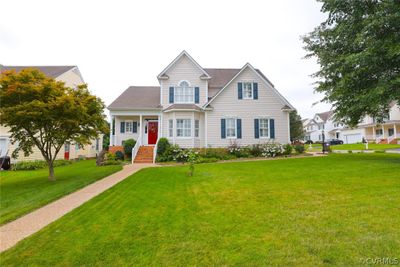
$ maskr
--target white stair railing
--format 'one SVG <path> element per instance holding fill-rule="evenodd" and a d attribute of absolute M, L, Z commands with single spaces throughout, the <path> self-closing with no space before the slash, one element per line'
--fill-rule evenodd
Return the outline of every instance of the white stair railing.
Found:
<path fill-rule="evenodd" d="M 155 163 L 157 155 L 158 145 L 158 143 L 160 139 L 158 138 L 156 143 L 154 147 L 153 154 L 153 163 Z"/>
<path fill-rule="evenodd" d="M 132 149 L 132 165 L 134 162 L 134 160 L 138 152 L 140 147 L 142 144 L 141 139 L 142 141 L 141 135 L 139 135 L 139 137 L 135 145 Z"/>

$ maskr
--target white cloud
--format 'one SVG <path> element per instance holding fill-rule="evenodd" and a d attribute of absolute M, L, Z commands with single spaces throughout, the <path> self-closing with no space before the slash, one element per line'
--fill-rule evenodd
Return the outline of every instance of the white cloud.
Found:
<path fill-rule="evenodd" d="M 158 85 L 156 75 L 179 53 L 185 48 L 203 67 L 223 67 L 240 68 L 247 62 L 262 70 L 278 89 L 299 111 L 301 115 L 311 117 L 314 113 L 329 109 L 329 105 L 323 104 L 312 107 L 313 103 L 322 97 L 313 93 L 312 79 L 308 76 L 319 68 L 314 60 L 301 59 L 305 54 L 300 36 L 310 31 L 322 21 L 324 17 L 320 12 L 320 4 L 314 0 L 294 1 L 215 1 L 210 0 L 198 1 L 80 1 L 76 0 L 64 1 L 17 1 L 2 1 L 2 18 L 0 22 L 0 63 L 7 65 L 78 65 L 84 78 L 93 92 L 98 95 L 108 104 L 130 85 Z"/>

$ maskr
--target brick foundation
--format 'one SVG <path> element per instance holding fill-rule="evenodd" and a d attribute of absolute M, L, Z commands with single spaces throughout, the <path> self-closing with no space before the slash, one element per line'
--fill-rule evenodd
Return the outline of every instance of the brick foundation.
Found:
<path fill-rule="evenodd" d="M 123 146 L 109 146 L 109 152 L 113 154 L 115 154 L 116 151 L 121 151 L 123 154 L 124 152 Z"/>

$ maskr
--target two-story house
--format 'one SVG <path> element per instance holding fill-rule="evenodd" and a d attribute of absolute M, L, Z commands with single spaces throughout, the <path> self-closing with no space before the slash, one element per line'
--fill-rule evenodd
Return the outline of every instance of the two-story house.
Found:
<path fill-rule="evenodd" d="M 132 86 L 127 89 L 113 102 L 108 106 L 111 118 L 110 149 L 114 151 L 120 148 L 124 140 L 132 138 L 138 141 L 140 146 L 154 146 L 160 137 L 166 137 L 172 143 L 185 148 L 204 147 L 225 147 L 234 142 L 242 146 L 271 141 L 282 143 L 290 143 L 289 122 L 289 112 L 295 108 L 282 96 L 262 72 L 248 63 L 240 69 L 203 68 L 184 50 L 157 76 L 160 86 Z"/>
<path fill-rule="evenodd" d="M 13 70 L 17 72 L 21 71 L 22 69 L 31 68 L 37 69 L 44 73 L 47 76 L 53 78 L 58 81 L 63 81 L 67 87 L 75 88 L 79 85 L 84 84 L 83 78 L 77 66 L 8 66 L 0 65 L 0 76 L 3 71 Z M 102 134 L 97 139 L 93 140 L 91 144 L 85 145 L 83 148 L 73 143 L 69 143 L 65 144 L 58 154 L 56 159 L 75 159 L 85 157 L 95 157 L 102 149 Z M 10 138 L 11 133 L 9 132 L 9 128 L 0 124 L 0 155 L 3 156 L 7 154 L 9 157 L 19 144 L 17 143 L 12 144 Z M 43 158 L 41 153 L 37 147 L 34 147 L 31 155 L 25 157 L 23 152 L 19 152 L 18 158 L 11 160 L 14 162 L 28 160 L 42 160 Z"/>
<path fill-rule="evenodd" d="M 334 121 L 333 118 L 333 111 L 326 111 L 328 112 L 316 113 L 312 119 L 307 119 L 303 121 L 303 128 L 305 132 L 305 141 L 310 140 L 314 142 L 322 141 L 323 139 L 327 140 L 328 139 L 338 139 L 340 136 L 340 130 L 343 125 Z"/>

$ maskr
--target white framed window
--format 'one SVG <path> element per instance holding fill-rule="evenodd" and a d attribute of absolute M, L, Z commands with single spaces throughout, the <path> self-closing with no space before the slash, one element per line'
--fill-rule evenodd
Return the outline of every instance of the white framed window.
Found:
<path fill-rule="evenodd" d="M 171 118 L 169 121 L 169 137 L 173 137 L 173 121 Z"/>
<path fill-rule="evenodd" d="M 194 129 L 195 133 L 195 137 L 199 137 L 199 120 L 195 120 L 195 131 Z"/>
<path fill-rule="evenodd" d="M 259 134 L 260 138 L 269 138 L 269 119 L 265 118 L 261 118 L 260 120 L 259 118 Z"/>
<path fill-rule="evenodd" d="M 125 132 L 128 133 L 132 133 L 132 127 L 133 129 L 132 124 L 132 122 L 131 121 L 127 121 L 126 123 L 125 121 Z"/>
<path fill-rule="evenodd" d="M 243 82 L 243 99 L 253 99 L 253 86 L 251 82 Z"/>
<path fill-rule="evenodd" d="M 176 136 L 179 137 L 191 137 L 191 119 L 177 119 L 176 122 Z"/>
<path fill-rule="evenodd" d="M 236 126 L 237 121 L 236 118 L 227 118 L 226 121 L 226 137 L 229 138 L 236 138 L 237 128 L 237 124 Z"/>
<path fill-rule="evenodd" d="M 181 81 L 178 87 L 175 87 L 174 94 L 175 103 L 194 103 L 194 87 L 191 87 L 188 81 Z"/>

